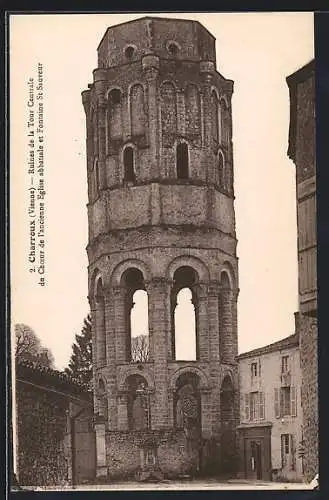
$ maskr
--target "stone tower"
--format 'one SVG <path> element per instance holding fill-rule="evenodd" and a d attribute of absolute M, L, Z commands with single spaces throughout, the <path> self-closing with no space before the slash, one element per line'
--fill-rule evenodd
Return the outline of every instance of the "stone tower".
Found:
<path fill-rule="evenodd" d="M 151 473 L 172 477 L 179 474 L 204 471 L 218 473 L 232 469 L 234 461 L 235 428 L 238 421 L 237 342 L 237 312 L 238 276 L 234 209 L 231 100 L 234 82 L 224 78 L 216 69 L 215 38 L 197 21 L 145 17 L 107 29 L 98 47 L 98 68 L 93 71 L 93 82 L 82 94 L 87 126 L 87 148 L 89 240 L 87 249 L 89 261 L 89 297 L 93 322 L 94 405 L 97 448 L 97 475 L 110 478 Z M 184 288 L 190 290 L 195 318 L 195 359 L 176 359 L 176 339 L 185 332 L 176 326 L 175 315 L 178 294 Z M 147 292 L 148 307 L 149 355 L 145 362 L 132 359 L 130 317 L 133 306 L 133 296 L 138 289 Z"/>

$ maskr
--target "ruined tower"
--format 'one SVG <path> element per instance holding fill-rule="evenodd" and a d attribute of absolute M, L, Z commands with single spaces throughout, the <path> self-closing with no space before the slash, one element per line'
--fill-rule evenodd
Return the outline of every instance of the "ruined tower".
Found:
<path fill-rule="evenodd" d="M 197 21 L 145 17 L 107 29 L 98 47 L 98 66 L 93 73 L 93 82 L 82 95 L 87 127 L 88 211 L 89 300 L 92 314 L 95 424 L 97 451 L 97 475 L 111 478 L 146 474 L 150 471 L 169 477 L 185 473 L 209 471 L 218 472 L 232 469 L 234 460 L 235 427 L 238 420 L 237 343 L 237 310 L 238 278 L 234 208 L 231 100 L 234 82 L 223 77 L 216 69 L 215 38 Z M 149 355 L 145 361 L 133 359 L 131 345 L 131 317 L 134 293 L 139 290 L 147 294 Z M 189 291 L 193 306 L 195 359 L 176 359 L 176 336 L 184 334 L 184 325 L 175 323 L 176 299 L 183 288 Z"/>

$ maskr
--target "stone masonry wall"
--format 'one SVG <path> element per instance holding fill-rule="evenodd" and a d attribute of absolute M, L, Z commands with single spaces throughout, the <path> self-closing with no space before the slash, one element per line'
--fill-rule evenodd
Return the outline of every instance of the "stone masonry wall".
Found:
<path fill-rule="evenodd" d="M 112 431 L 106 433 L 106 441 L 108 476 L 109 480 L 134 478 L 135 474 L 140 468 L 144 466 L 143 459 L 143 443 L 152 436 L 159 444 L 157 450 L 157 454 L 158 464 L 165 476 L 174 478 L 182 474 L 187 474 L 196 468 L 197 457 L 195 453 L 189 453 L 186 438 L 183 431 L 122 431 L 120 432 Z"/>
<path fill-rule="evenodd" d="M 19 483 L 24 486 L 44 486 L 65 485 L 68 481 L 68 466 L 65 455 L 64 442 L 66 430 L 66 411 L 68 407 L 68 400 L 62 397 L 51 394 L 36 388 L 30 388 L 20 382 L 17 382 L 17 420 L 18 442 L 18 469 Z"/>
<path fill-rule="evenodd" d="M 312 480 L 318 472 L 318 445 L 319 441 L 318 430 L 318 364 L 317 341 L 317 319 L 308 317 L 301 314 L 299 320 L 300 349 L 302 376 L 302 401 L 304 446 L 305 450 L 304 463 L 304 474 L 307 480 Z"/>

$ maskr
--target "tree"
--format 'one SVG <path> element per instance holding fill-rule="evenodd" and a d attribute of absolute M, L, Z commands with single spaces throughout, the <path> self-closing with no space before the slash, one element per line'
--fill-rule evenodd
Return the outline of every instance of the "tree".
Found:
<path fill-rule="evenodd" d="M 35 363 L 40 366 L 45 366 L 50 368 L 54 368 L 54 357 L 50 349 L 43 347 L 40 340 L 32 329 L 32 328 L 24 324 L 15 324 L 15 337 L 16 341 L 15 356 L 18 363 L 21 361 L 29 361 Z"/>
<path fill-rule="evenodd" d="M 92 341 L 91 318 L 90 314 L 88 314 L 83 323 L 81 334 L 75 334 L 75 341 L 72 345 L 72 354 L 67 368 L 65 368 L 64 372 L 74 378 L 83 385 L 87 387 L 91 390 L 92 384 Z"/>
<path fill-rule="evenodd" d="M 138 335 L 140 336 L 132 337 L 131 346 L 131 358 L 133 362 L 147 362 L 149 359 L 149 339 L 148 335 Z"/>

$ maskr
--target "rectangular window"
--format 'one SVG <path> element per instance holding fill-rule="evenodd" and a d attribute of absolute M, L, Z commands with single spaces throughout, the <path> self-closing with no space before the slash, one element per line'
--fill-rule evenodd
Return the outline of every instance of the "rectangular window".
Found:
<path fill-rule="evenodd" d="M 282 417 L 291 415 L 291 392 L 290 387 L 281 387 L 280 390 L 280 416 Z"/>
<path fill-rule="evenodd" d="M 295 441 L 294 435 L 290 434 L 282 434 L 281 437 L 281 450 L 282 464 L 282 468 L 287 467 L 291 470 L 295 470 L 296 464 L 295 465 L 296 460 L 296 456 Z"/>
<path fill-rule="evenodd" d="M 258 392 L 254 392 L 250 393 L 250 420 L 256 420 L 258 419 L 259 411 L 259 396 Z"/>
<path fill-rule="evenodd" d="M 265 407 L 264 394 L 263 392 L 259 392 L 259 419 L 265 419 Z"/>
<path fill-rule="evenodd" d="M 289 370 L 289 356 L 282 356 L 281 361 L 281 373 L 287 373 Z"/>
<path fill-rule="evenodd" d="M 288 463 L 289 459 L 290 447 L 290 443 L 289 434 L 282 434 L 281 437 L 281 450 L 282 468 L 284 468 Z"/>
<path fill-rule="evenodd" d="M 245 394 L 245 420 L 250 420 L 250 400 L 249 393 L 247 394 Z"/>
<path fill-rule="evenodd" d="M 258 376 L 258 367 L 256 362 L 252 362 L 254 363 L 251 363 L 251 374 L 252 378 L 254 378 Z"/>
<path fill-rule="evenodd" d="M 297 416 L 297 393 L 296 388 L 292 386 L 291 389 L 291 416 Z"/>

